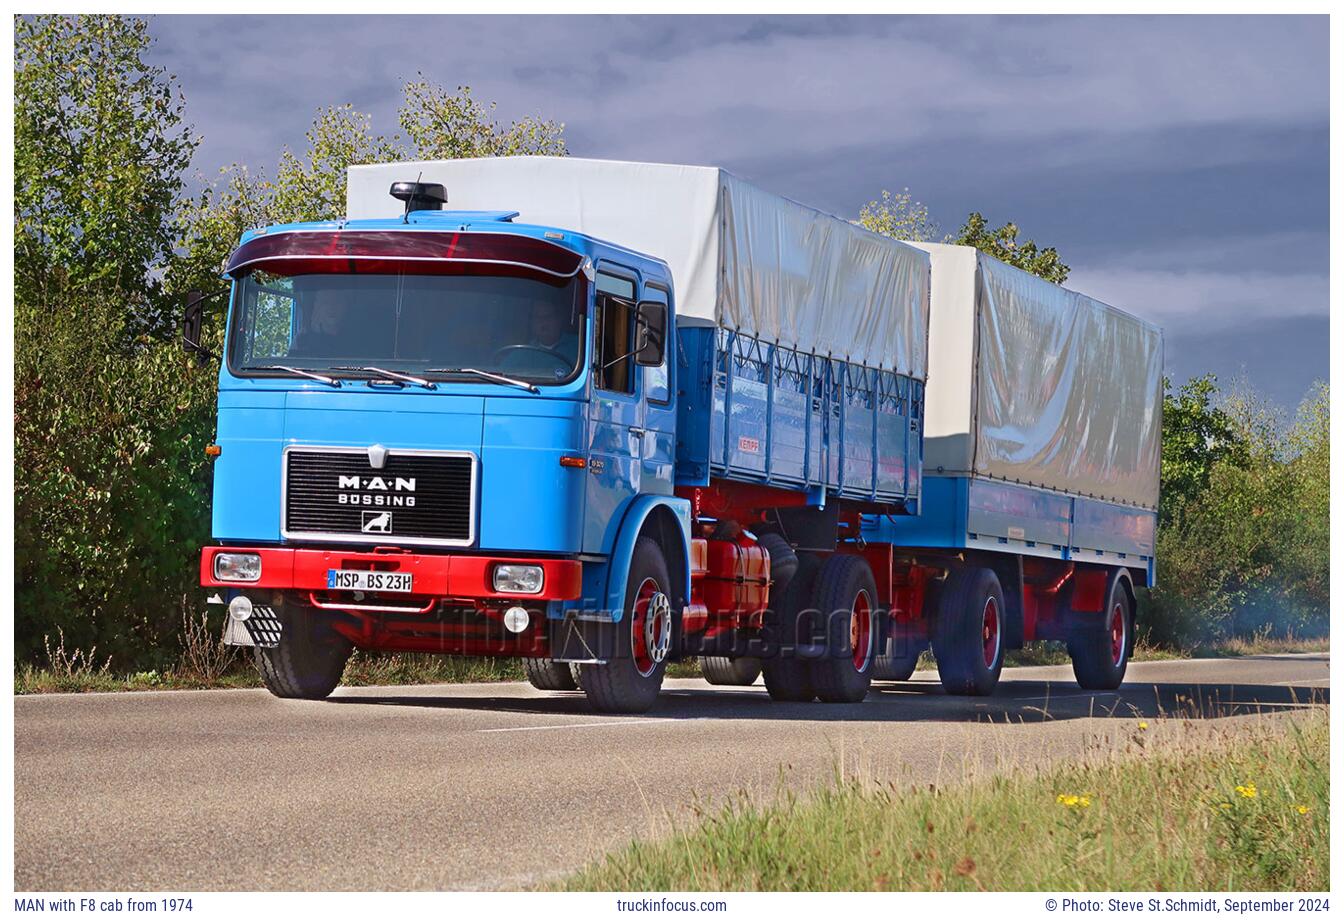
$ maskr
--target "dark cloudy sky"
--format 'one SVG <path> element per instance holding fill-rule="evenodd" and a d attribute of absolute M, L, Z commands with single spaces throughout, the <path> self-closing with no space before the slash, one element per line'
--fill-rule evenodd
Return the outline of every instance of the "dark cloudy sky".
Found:
<path fill-rule="evenodd" d="M 1157 322 L 1167 330 L 1167 368 L 1177 380 L 1210 370 L 1226 380 L 1242 375 L 1276 402 L 1293 405 L 1314 380 L 1328 376 L 1328 23 L 1326 17 L 889 17 L 294 17 L 154 16 L 154 59 L 180 78 L 192 123 L 205 136 L 194 167 L 205 175 L 234 160 L 270 171 L 284 145 L 300 147 L 316 107 L 348 102 L 373 116 L 375 130 L 392 133 L 401 84 L 418 73 L 450 87 L 468 83 L 478 98 L 498 101 L 503 120 L 531 113 L 562 121 L 572 155 L 723 166 L 768 189 L 847 217 L 884 189 L 909 188 L 950 232 L 974 209 L 996 223 L 1015 220 L 1025 235 L 1055 246 L 1073 269 L 1069 285 Z"/>

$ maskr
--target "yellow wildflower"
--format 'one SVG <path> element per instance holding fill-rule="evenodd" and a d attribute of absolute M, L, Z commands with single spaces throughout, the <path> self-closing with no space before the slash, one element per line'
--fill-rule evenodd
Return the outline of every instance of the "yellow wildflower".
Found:
<path fill-rule="evenodd" d="M 1090 796 L 1085 795 L 1067 794 L 1062 793 L 1057 796 L 1057 803 L 1069 808 L 1085 808 L 1090 806 L 1091 802 Z"/>
<path fill-rule="evenodd" d="M 1237 794 L 1244 798 L 1253 798 L 1257 796 L 1257 788 L 1253 782 L 1249 782 L 1244 785 L 1238 785 L 1234 788 Z"/>
<path fill-rule="evenodd" d="M 1148 730 L 1148 723 L 1145 721 L 1140 721 L 1138 724 L 1138 728 L 1141 730 Z"/>
<path fill-rule="evenodd" d="M 1309 806 L 1303 805 L 1297 805 L 1296 810 L 1299 815 L 1306 815 L 1310 810 Z"/>

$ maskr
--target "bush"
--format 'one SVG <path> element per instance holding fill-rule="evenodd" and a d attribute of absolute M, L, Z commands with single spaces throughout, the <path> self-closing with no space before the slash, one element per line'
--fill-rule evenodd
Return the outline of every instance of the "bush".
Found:
<path fill-rule="evenodd" d="M 123 345 L 116 309 L 85 294 L 44 310 L 21 302 L 16 308 L 15 427 L 16 497 L 16 652 L 18 659 L 41 660 L 41 637 L 60 628 L 74 647 L 98 646 L 123 668 L 168 668 L 175 657 L 184 597 L 198 610 L 197 553 L 209 537 L 210 470 L 203 450 L 214 428 L 214 376 L 170 343 L 142 337 Z"/>
<path fill-rule="evenodd" d="M 1285 425 L 1275 412 L 1250 395 L 1234 395 L 1223 406 L 1240 449 L 1214 460 L 1209 469 L 1207 486 L 1167 513 L 1157 538 L 1158 584 L 1140 607 L 1140 624 L 1151 643 L 1182 648 L 1231 637 L 1324 635 L 1328 632 L 1329 567 L 1329 404 L 1327 387 L 1320 385 L 1304 400 L 1293 423 Z"/>

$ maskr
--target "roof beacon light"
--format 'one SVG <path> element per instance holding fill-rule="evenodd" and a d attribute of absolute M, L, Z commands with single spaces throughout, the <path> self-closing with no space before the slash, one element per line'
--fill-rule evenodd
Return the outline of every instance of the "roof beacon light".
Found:
<path fill-rule="evenodd" d="M 441 210 L 447 199 L 446 190 L 443 184 L 402 181 L 392 183 L 389 194 L 393 197 L 406 203 L 406 213 L 421 210 Z"/>

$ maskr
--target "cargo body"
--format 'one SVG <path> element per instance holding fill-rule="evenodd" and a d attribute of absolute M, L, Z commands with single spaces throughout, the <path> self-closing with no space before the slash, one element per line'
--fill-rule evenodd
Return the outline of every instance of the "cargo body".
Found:
<path fill-rule="evenodd" d="M 1143 570 L 1142 583 L 1152 583 L 1159 479 L 1162 393 L 1162 339 L 1158 328 L 1107 305 L 1009 266 L 971 247 L 916 242 L 931 255 L 933 284 L 925 469 L 928 497 L 919 520 L 874 521 L 868 531 L 875 538 L 916 546 L 989 549 L 1043 557 L 1115 564 Z"/>
<path fill-rule="evenodd" d="M 1006 651 L 1034 638 L 1066 638 L 1084 685 L 1118 684 L 1132 646 L 1134 586 L 1151 582 L 1157 433 L 1152 384 L 1160 367 L 1160 338 L 1124 315 L 957 247 L 909 246 L 761 190 L 720 169 L 533 157 L 352 167 L 346 220 L 249 230 L 229 262 L 230 306 L 220 384 L 213 537 L 201 556 L 201 579 L 230 605 L 230 641 L 253 646 L 266 685 L 278 695 L 320 698 L 333 690 L 352 648 L 522 657 L 536 687 L 584 691 L 598 710 L 639 712 L 653 705 L 668 661 L 698 656 L 711 683 L 749 683 L 761 674 L 774 699 L 857 702 L 874 679 L 903 680 L 931 644 L 950 693 L 992 692 Z"/>

